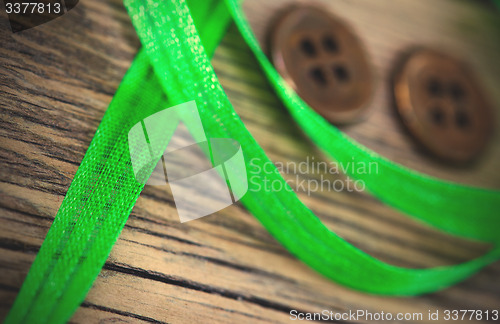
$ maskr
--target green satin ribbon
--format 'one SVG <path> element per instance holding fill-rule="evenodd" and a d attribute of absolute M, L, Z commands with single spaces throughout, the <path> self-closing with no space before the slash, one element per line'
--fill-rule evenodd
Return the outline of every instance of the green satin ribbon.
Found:
<path fill-rule="evenodd" d="M 281 183 L 278 187 L 289 188 L 277 170 L 267 173 L 259 172 L 271 162 L 237 116 L 214 73 L 189 14 L 188 6 L 181 0 L 162 2 L 151 0 L 126 0 L 125 3 L 140 38 L 162 87 L 174 104 L 195 99 L 208 138 L 228 137 L 239 141 L 245 155 L 248 174 L 254 175 L 247 194 L 242 198 L 242 202 L 283 245 L 299 258 L 324 275 L 350 287 L 373 293 L 396 295 L 411 295 L 434 291 L 461 280 L 499 257 L 500 249 L 495 249 L 481 258 L 456 266 L 427 269 L 409 269 L 392 266 L 370 256 L 349 244 L 325 227 L 319 220 L 297 197 L 290 189 L 271 192 L 257 189 L 260 183 Z M 413 190 L 433 188 L 442 190 L 427 194 L 427 199 L 437 201 L 431 197 L 463 192 L 476 195 L 478 199 L 491 208 L 498 203 L 496 192 L 469 188 L 450 184 L 405 170 L 370 153 L 370 160 L 379 159 L 395 173 L 384 172 L 372 186 L 377 186 L 386 180 L 389 184 L 381 184 L 382 188 L 395 184 L 399 178 L 412 179 L 419 177 L 418 183 L 425 187 L 408 184 Z M 323 145 L 329 142 L 341 142 L 336 148 L 347 153 L 330 153 L 341 156 L 355 154 L 357 159 L 368 151 L 344 136 L 306 106 L 281 82 L 276 87 L 286 92 L 291 112 L 302 117 L 297 119 L 312 137 L 315 131 L 323 135 L 328 128 L 334 138 L 325 140 L 317 136 L 313 138 Z M 460 229 L 465 233 L 474 233 L 483 238 L 494 238 L 489 227 L 481 225 L 474 226 L 475 222 L 460 218 L 468 227 L 475 226 L 472 230 L 464 226 Z M 227 5 L 238 23 L 244 21 L 238 14 L 237 2 L 227 0 Z M 379 190 L 386 196 L 406 195 L 406 191 L 388 190 Z M 499 221 L 489 210 L 477 205 L 493 224 Z M 271 79 L 272 83 L 281 80 L 275 73 Z M 439 205 L 440 210 L 445 210 L 446 204 Z M 262 54 L 260 63 L 265 62 Z M 449 223 L 455 223 L 448 218 Z"/>
<path fill-rule="evenodd" d="M 375 162 L 378 166 L 378 173 L 360 175 L 347 173 L 353 178 L 362 179 L 371 193 L 387 204 L 427 223 L 452 234 L 474 239 L 490 242 L 500 242 L 500 236 L 497 229 L 500 224 L 500 192 L 496 190 L 481 189 L 444 181 L 417 172 L 395 163 L 366 148 L 347 136 L 330 124 L 305 103 L 287 84 L 276 71 L 260 48 L 258 43 L 236 0 L 228 0 L 227 3 L 233 17 L 242 35 L 261 65 L 271 84 L 295 120 L 315 144 L 340 163 L 346 165 L 353 159 L 366 165 Z"/>
<path fill-rule="evenodd" d="M 260 49 L 235 0 L 211 2 L 200 0 L 190 0 L 191 13 L 185 1 L 125 0 L 126 5 L 143 46 L 123 80 L 100 125 L 14 305 L 6 320 L 7 323 L 58 323 L 67 321 L 85 297 L 111 250 L 143 186 L 136 182 L 132 170 L 127 141 L 128 130 L 144 118 L 166 107 L 192 100 L 196 100 L 207 138 L 234 138 L 241 144 L 246 161 L 247 173 L 258 176 L 258 181 L 249 182 L 249 191 L 241 201 L 282 244 L 300 259 L 327 277 L 350 287 L 371 293 L 395 295 L 412 295 L 439 290 L 463 279 L 500 257 L 500 248 L 495 248 L 482 257 L 459 265 L 424 269 L 410 269 L 392 266 L 374 258 L 351 245 L 332 232 L 289 190 L 274 192 L 258 191 L 254 186 L 265 181 L 280 182 L 284 188 L 288 186 L 277 170 L 259 174 L 257 167 L 271 162 L 236 114 L 215 75 L 207 55 L 212 53 L 223 34 L 230 13 L 248 44 L 256 56 L 272 84 L 294 118 L 315 143 L 338 161 L 376 161 L 380 165 L 378 175 L 354 176 L 364 181 L 371 192 L 385 202 L 413 216 L 448 232 L 493 243 L 500 241 L 497 233 L 500 196 L 497 191 L 473 188 L 446 182 L 417 173 L 384 159 L 353 141 L 314 112 L 283 82 Z"/>
<path fill-rule="evenodd" d="M 128 132 L 137 122 L 169 106 L 166 96 L 160 91 L 161 87 L 145 53 L 140 51 L 124 77 L 97 130 L 36 258 L 4 323 L 63 323 L 68 320 L 84 299 L 108 257 L 111 250 L 126 222 L 143 186 L 136 181 L 129 155 Z M 208 38 L 204 44 L 208 53 L 213 53 L 219 41 L 216 36 L 222 37 L 230 17 L 222 2 L 211 9 L 222 13 L 215 16 L 207 15 L 208 11 L 202 10 L 194 12 L 199 29 L 208 29 L 217 31 Z M 150 164 L 151 173 L 154 166 Z"/>

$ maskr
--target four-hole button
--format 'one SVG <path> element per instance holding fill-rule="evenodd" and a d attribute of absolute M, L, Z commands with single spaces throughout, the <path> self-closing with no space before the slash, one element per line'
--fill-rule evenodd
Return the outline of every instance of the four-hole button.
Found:
<path fill-rule="evenodd" d="M 493 124 L 492 112 L 483 92 L 471 70 L 462 62 L 446 54 L 428 49 L 419 49 L 410 54 L 395 74 L 394 93 L 396 105 L 404 123 L 412 135 L 425 147 L 435 155 L 445 160 L 457 163 L 467 162 L 475 158 L 483 150 L 491 136 Z"/>
<path fill-rule="evenodd" d="M 270 38 L 271 54 L 274 65 L 283 78 L 291 85 L 301 98 L 326 119 L 334 123 L 350 123 L 358 119 L 366 109 L 373 90 L 373 75 L 364 49 L 360 41 L 353 32 L 345 23 L 322 8 L 306 5 L 296 5 L 281 13 L 269 34 Z"/>

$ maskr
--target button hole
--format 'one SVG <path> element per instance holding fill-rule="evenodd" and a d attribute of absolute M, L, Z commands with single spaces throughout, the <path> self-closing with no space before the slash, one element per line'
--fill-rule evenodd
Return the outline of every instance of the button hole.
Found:
<path fill-rule="evenodd" d="M 337 65 L 333 66 L 333 73 L 336 79 L 341 83 L 346 83 L 350 80 L 350 76 L 348 71 L 344 65 Z"/>
<path fill-rule="evenodd" d="M 430 109 L 430 117 L 433 123 L 438 126 L 443 126 L 445 121 L 445 116 L 443 110 L 439 107 L 434 107 Z"/>
<path fill-rule="evenodd" d="M 461 110 L 457 110 L 455 116 L 455 122 L 458 128 L 462 129 L 463 130 L 468 129 L 471 123 L 470 119 L 468 115 L 464 110 L 460 109 Z"/>
<path fill-rule="evenodd" d="M 456 101 L 462 101 L 465 96 L 465 92 L 461 85 L 455 82 L 454 82 L 450 85 L 450 89 L 449 89 L 451 97 Z"/>
<path fill-rule="evenodd" d="M 429 80 L 427 85 L 428 91 L 431 96 L 438 97 L 442 96 L 444 92 L 444 88 L 440 81 L 439 81 L 436 79 L 433 78 Z"/>
<path fill-rule="evenodd" d="M 310 57 L 316 56 L 316 49 L 313 43 L 310 39 L 303 39 L 300 44 L 301 49 L 303 53 Z"/>
<path fill-rule="evenodd" d="M 339 47 L 337 42 L 331 35 L 327 35 L 322 38 L 322 44 L 324 49 L 329 52 L 334 53 L 338 52 L 339 51 Z"/>
<path fill-rule="evenodd" d="M 319 67 L 315 67 L 310 70 L 310 74 L 313 80 L 318 84 L 322 86 L 325 86 L 327 83 L 326 77 L 321 68 Z"/>

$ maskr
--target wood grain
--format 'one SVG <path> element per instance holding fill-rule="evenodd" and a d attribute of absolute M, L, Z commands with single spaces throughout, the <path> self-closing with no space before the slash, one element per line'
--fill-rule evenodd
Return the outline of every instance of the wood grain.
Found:
<path fill-rule="evenodd" d="M 500 302 L 500 263 L 495 263 L 461 284 L 440 292 L 413 298 L 394 298 L 374 296 L 350 290 L 322 277 L 293 257 L 271 237 L 258 221 L 238 203 L 213 215 L 183 224 L 179 223 L 172 196 L 165 190 L 146 186 L 105 266 L 86 299 L 71 321 L 77 323 L 146 322 L 153 323 L 220 322 L 225 323 L 288 322 L 290 309 L 317 311 L 325 309 L 337 311 L 364 309 L 374 312 L 423 312 L 450 309 L 497 309 Z M 1 107 L 0 236 L 0 319 L 5 317 L 46 234 L 103 114 L 140 45 L 122 3 L 117 0 L 107 1 L 85 0 L 63 17 L 33 29 L 13 35 L 4 16 L 0 21 L 0 103 Z M 377 90 L 371 104 L 371 113 L 364 122 L 341 129 L 363 144 L 391 159 L 420 171 L 446 179 L 485 187 L 500 188 L 500 136 L 498 131 L 487 152 L 473 165 L 456 169 L 436 161 L 419 148 L 402 128 L 391 104 L 387 85 L 394 62 L 410 46 L 421 44 L 442 47 L 467 59 L 475 69 L 496 106 L 500 106 L 500 66 L 497 61 L 500 48 L 497 14 L 487 6 L 471 1 L 351 1 L 320 1 L 323 5 L 342 17 L 357 31 L 367 48 L 377 75 Z M 325 191 L 299 194 L 300 198 L 333 230 L 352 244 L 389 263 L 420 268 L 461 262 L 484 253 L 489 246 L 452 237 L 427 227 L 384 205 L 365 193 Z M 245 124 L 274 162 L 300 162 L 314 156 L 318 161 L 328 161 L 303 135 L 276 97 L 235 27 L 231 27 L 212 60 L 219 78 Z M 244 8 L 255 31 L 264 44 L 266 29 L 274 14 L 291 0 L 245 1 Z M 295 182 L 294 175 L 284 175 Z M 333 180 L 342 176 L 328 175 Z M 314 174 L 299 179 L 319 176 Z"/>

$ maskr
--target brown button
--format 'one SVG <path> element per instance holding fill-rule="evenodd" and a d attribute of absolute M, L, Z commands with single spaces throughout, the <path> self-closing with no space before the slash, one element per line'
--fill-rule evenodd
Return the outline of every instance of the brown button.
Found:
<path fill-rule="evenodd" d="M 491 136 L 493 125 L 492 111 L 473 74 L 465 64 L 445 54 L 429 49 L 420 49 L 413 52 L 405 61 L 396 73 L 394 80 L 394 93 L 396 105 L 404 123 L 412 135 L 430 151 L 439 157 L 449 161 L 460 163 L 469 161 L 476 157 L 485 146 Z"/>
<path fill-rule="evenodd" d="M 289 8 L 279 16 L 269 35 L 271 54 L 274 65 L 283 78 L 288 82 L 305 102 L 328 120 L 334 123 L 345 123 L 355 121 L 366 108 L 371 96 L 373 88 L 372 72 L 364 50 L 359 40 L 345 23 L 330 14 L 323 8 L 313 6 L 297 5 Z"/>

